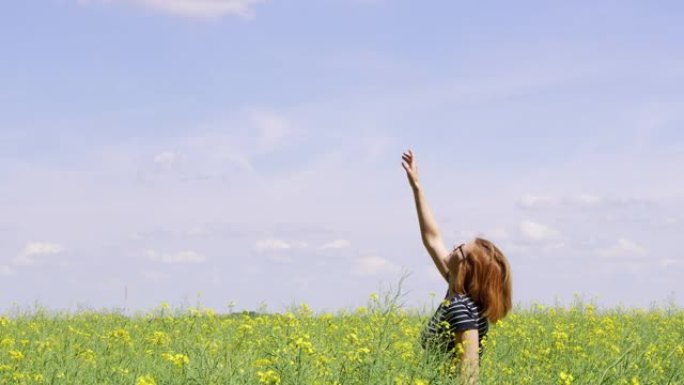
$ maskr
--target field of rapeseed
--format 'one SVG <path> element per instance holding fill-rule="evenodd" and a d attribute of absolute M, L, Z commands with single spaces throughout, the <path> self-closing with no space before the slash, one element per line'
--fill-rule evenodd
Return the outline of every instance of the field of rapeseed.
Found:
<path fill-rule="evenodd" d="M 282 314 L 238 313 L 219 315 L 208 309 L 194 308 L 172 311 L 165 304 L 151 312 L 130 317 L 114 312 L 83 311 L 73 314 L 50 314 L 44 311 L 10 317 L 0 317 L 0 383 L 5 384 L 161 385 L 166 384 L 380 384 L 397 385 L 454 384 L 453 369 L 444 357 L 425 353 L 418 342 L 419 334 L 431 313 L 404 309 L 396 305 L 396 296 L 373 294 L 366 307 L 334 313 L 314 314 L 307 305 L 300 305 Z M 647 310 L 596 309 L 591 305 L 576 304 L 570 307 L 544 307 L 539 304 L 526 309 L 517 308 L 503 321 L 490 327 L 480 373 L 480 384 L 622 384 L 626 385 L 665 384 L 684 384 L 684 310 L 675 307 Z"/>

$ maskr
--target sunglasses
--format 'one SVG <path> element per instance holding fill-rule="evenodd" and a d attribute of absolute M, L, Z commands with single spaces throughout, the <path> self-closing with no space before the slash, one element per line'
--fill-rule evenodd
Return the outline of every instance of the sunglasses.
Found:
<path fill-rule="evenodd" d="M 461 244 L 455 247 L 454 248 L 452 251 L 453 254 L 456 250 L 459 250 L 461 255 L 460 258 L 460 260 L 465 260 L 465 254 L 463 250 L 464 243 Z"/>

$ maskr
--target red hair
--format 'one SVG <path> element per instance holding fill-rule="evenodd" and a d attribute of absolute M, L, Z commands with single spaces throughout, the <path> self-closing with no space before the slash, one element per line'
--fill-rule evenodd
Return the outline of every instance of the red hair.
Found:
<path fill-rule="evenodd" d="M 448 268 L 456 272 L 455 278 L 452 282 L 454 292 L 461 294 L 466 294 L 481 307 L 483 315 L 491 322 L 495 322 L 505 317 L 512 307 L 512 287 L 510 269 L 508 262 L 504 255 L 491 241 L 477 237 L 474 241 L 474 246 L 468 252 L 464 253 L 465 259 L 459 262 L 457 258 L 451 258 L 458 265 Z"/>

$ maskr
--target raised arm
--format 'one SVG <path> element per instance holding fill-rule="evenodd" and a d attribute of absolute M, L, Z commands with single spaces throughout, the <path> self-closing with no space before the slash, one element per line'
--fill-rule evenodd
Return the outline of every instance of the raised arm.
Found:
<path fill-rule="evenodd" d="M 408 179 L 413 191 L 415 203 L 417 211 L 421 234 L 423 244 L 432 258 L 441 275 L 446 279 L 448 270 L 447 264 L 450 253 L 445 246 L 436 222 L 428 206 L 423 192 L 418 180 L 418 175 L 416 162 L 412 151 L 409 150 L 402 155 L 402 166 L 406 171 Z"/>

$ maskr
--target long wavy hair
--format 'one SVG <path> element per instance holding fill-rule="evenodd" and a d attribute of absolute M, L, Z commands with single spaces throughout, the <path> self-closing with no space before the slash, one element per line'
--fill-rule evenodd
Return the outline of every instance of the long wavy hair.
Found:
<path fill-rule="evenodd" d="M 464 254 L 464 260 L 457 262 L 456 266 L 449 266 L 450 271 L 456 271 L 455 278 L 452 282 L 454 292 L 461 294 L 466 294 L 481 307 L 483 315 L 491 322 L 495 322 L 505 317 L 512 308 L 512 286 L 510 266 L 504 254 L 490 241 L 478 237 L 473 241 L 476 246 Z"/>

